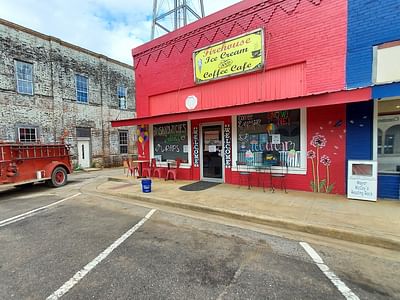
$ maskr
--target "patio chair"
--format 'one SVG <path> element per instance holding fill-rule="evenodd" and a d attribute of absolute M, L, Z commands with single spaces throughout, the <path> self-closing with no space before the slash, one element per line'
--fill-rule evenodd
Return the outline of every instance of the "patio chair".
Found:
<path fill-rule="evenodd" d="M 152 158 L 148 167 L 144 167 L 142 170 L 142 177 L 147 177 L 151 178 L 153 175 L 156 168 L 156 159 L 154 158 Z"/>
<path fill-rule="evenodd" d="M 175 168 L 171 168 L 167 170 L 166 179 L 164 180 L 168 180 L 170 176 L 170 174 L 173 178 L 175 182 L 176 180 L 179 168 L 181 164 L 182 160 L 181 159 L 177 159 L 175 160 L 176 162 L 176 166 Z"/>
<path fill-rule="evenodd" d="M 249 190 L 251 186 L 250 183 L 250 179 L 251 175 L 250 168 L 250 164 L 242 161 L 237 161 L 236 163 L 238 172 L 239 174 L 239 189 L 241 184 L 241 182 L 246 179 L 248 187 Z"/>
<path fill-rule="evenodd" d="M 279 161 L 278 165 L 272 168 L 271 167 L 270 176 L 270 184 L 272 192 L 275 192 L 274 180 L 279 179 L 280 181 L 280 185 L 281 189 L 285 191 L 285 193 L 287 193 L 286 184 L 286 178 L 288 174 L 288 165 L 286 161 L 280 160 L 282 161 Z"/>
<path fill-rule="evenodd" d="M 128 169 L 127 176 L 130 175 L 135 177 L 136 176 L 137 178 L 136 174 L 139 174 L 140 170 L 139 172 L 139 164 L 136 162 L 131 161 L 133 160 L 127 160 L 128 165 Z"/>
<path fill-rule="evenodd" d="M 155 160 L 153 172 L 153 175 L 155 178 L 157 173 L 159 179 L 162 178 L 164 178 L 164 173 L 166 168 L 160 167 L 157 166 L 157 161 L 158 160 L 154 159 Z"/>
<path fill-rule="evenodd" d="M 129 160 L 125 159 L 123 161 L 123 169 L 124 175 L 125 173 L 128 174 L 128 161 Z"/>

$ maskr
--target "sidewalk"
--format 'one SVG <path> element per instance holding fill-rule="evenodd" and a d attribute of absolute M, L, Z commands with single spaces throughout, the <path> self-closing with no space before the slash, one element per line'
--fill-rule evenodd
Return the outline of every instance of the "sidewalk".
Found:
<path fill-rule="evenodd" d="M 152 179 L 152 193 L 142 193 L 140 181 L 126 176 L 109 177 L 109 181 L 99 186 L 98 190 L 102 192 L 138 200 L 220 215 L 227 217 L 298 231 L 390 249 L 400 251 L 400 201 L 385 201 L 371 202 L 350 200 L 342 196 L 321 194 L 289 190 L 287 194 L 280 190 L 272 194 L 267 188 L 265 192 L 261 188 L 253 188 L 248 191 L 247 187 L 225 184 L 221 184 L 202 191 L 183 191 L 178 188 L 193 181 L 168 181 Z"/>

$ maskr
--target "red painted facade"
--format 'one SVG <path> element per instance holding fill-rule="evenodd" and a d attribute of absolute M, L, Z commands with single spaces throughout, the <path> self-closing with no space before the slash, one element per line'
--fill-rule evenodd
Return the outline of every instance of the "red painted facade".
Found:
<path fill-rule="evenodd" d="M 302 126 L 308 127 L 301 133 L 307 144 L 300 151 L 309 153 L 306 164 L 301 172 L 294 172 L 288 176 L 288 188 L 309 191 L 345 194 L 346 129 L 346 103 L 367 100 L 371 97 L 369 89 L 345 91 L 345 78 L 347 1 L 299 0 L 274 0 L 266 1 L 246 0 L 132 50 L 135 66 L 137 119 L 114 121 L 113 126 L 166 123 L 190 120 L 193 151 L 193 128 L 200 128 L 202 124 L 217 122 L 234 127 L 232 116 L 303 108 L 307 114 Z M 258 28 L 264 28 L 265 68 L 260 71 L 195 85 L 193 71 L 193 51 L 248 32 Z M 192 164 L 180 171 L 179 178 L 196 180 L 201 179 L 201 169 Z M 235 169 L 229 166 L 224 168 L 224 182 L 239 184 L 239 175 Z M 188 111 L 184 100 L 191 95 L 197 96 L 198 104 L 194 110 Z M 144 156 L 150 158 L 149 143 L 144 145 Z M 251 185 L 257 185 L 259 174 L 253 173 Z M 236 142 L 237 136 L 231 134 L 232 143 Z M 193 163 L 195 155 L 191 152 Z"/>
<path fill-rule="evenodd" d="M 188 94 L 195 94 L 201 103 L 197 109 L 215 107 L 222 107 L 275 99 L 281 99 L 343 89 L 345 81 L 345 71 L 347 1 L 293 0 L 284 1 L 243 1 L 231 7 L 148 43 L 133 50 L 136 76 L 137 117 L 184 111 L 183 101 Z M 266 69 L 262 72 L 213 82 L 196 86 L 194 83 L 192 55 L 194 50 L 250 31 L 257 28 L 265 28 Z"/>

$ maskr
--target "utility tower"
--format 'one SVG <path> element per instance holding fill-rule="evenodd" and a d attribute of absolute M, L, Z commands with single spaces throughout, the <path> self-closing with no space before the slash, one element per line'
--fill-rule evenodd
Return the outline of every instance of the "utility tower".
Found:
<path fill-rule="evenodd" d="M 205 14 L 204 9 L 203 0 L 153 0 L 153 13 L 151 33 L 151 39 L 152 39 L 166 33 L 173 31 L 194 21 L 198 19 L 203 18 Z"/>

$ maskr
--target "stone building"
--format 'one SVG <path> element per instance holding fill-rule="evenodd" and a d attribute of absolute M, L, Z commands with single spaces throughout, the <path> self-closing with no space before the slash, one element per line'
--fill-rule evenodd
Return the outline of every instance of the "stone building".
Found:
<path fill-rule="evenodd" d="M 0 141 L 15 141 L 23 143 L 39 142 L 46 143 L 59 142 L 63 137 L 66 143 L 70 144 L 75 166 L 86 167 L 98 165 L 119 165 L 123 157 L 136 152 L 136 144 L 133 140 L 135 127 L 113 129 L 110 120 L 122 119 L 135 116 L 135 95 L 133 67 L 100 54 L 73 45 L 51 36 L 45 35 L 0 18 Z"/>

